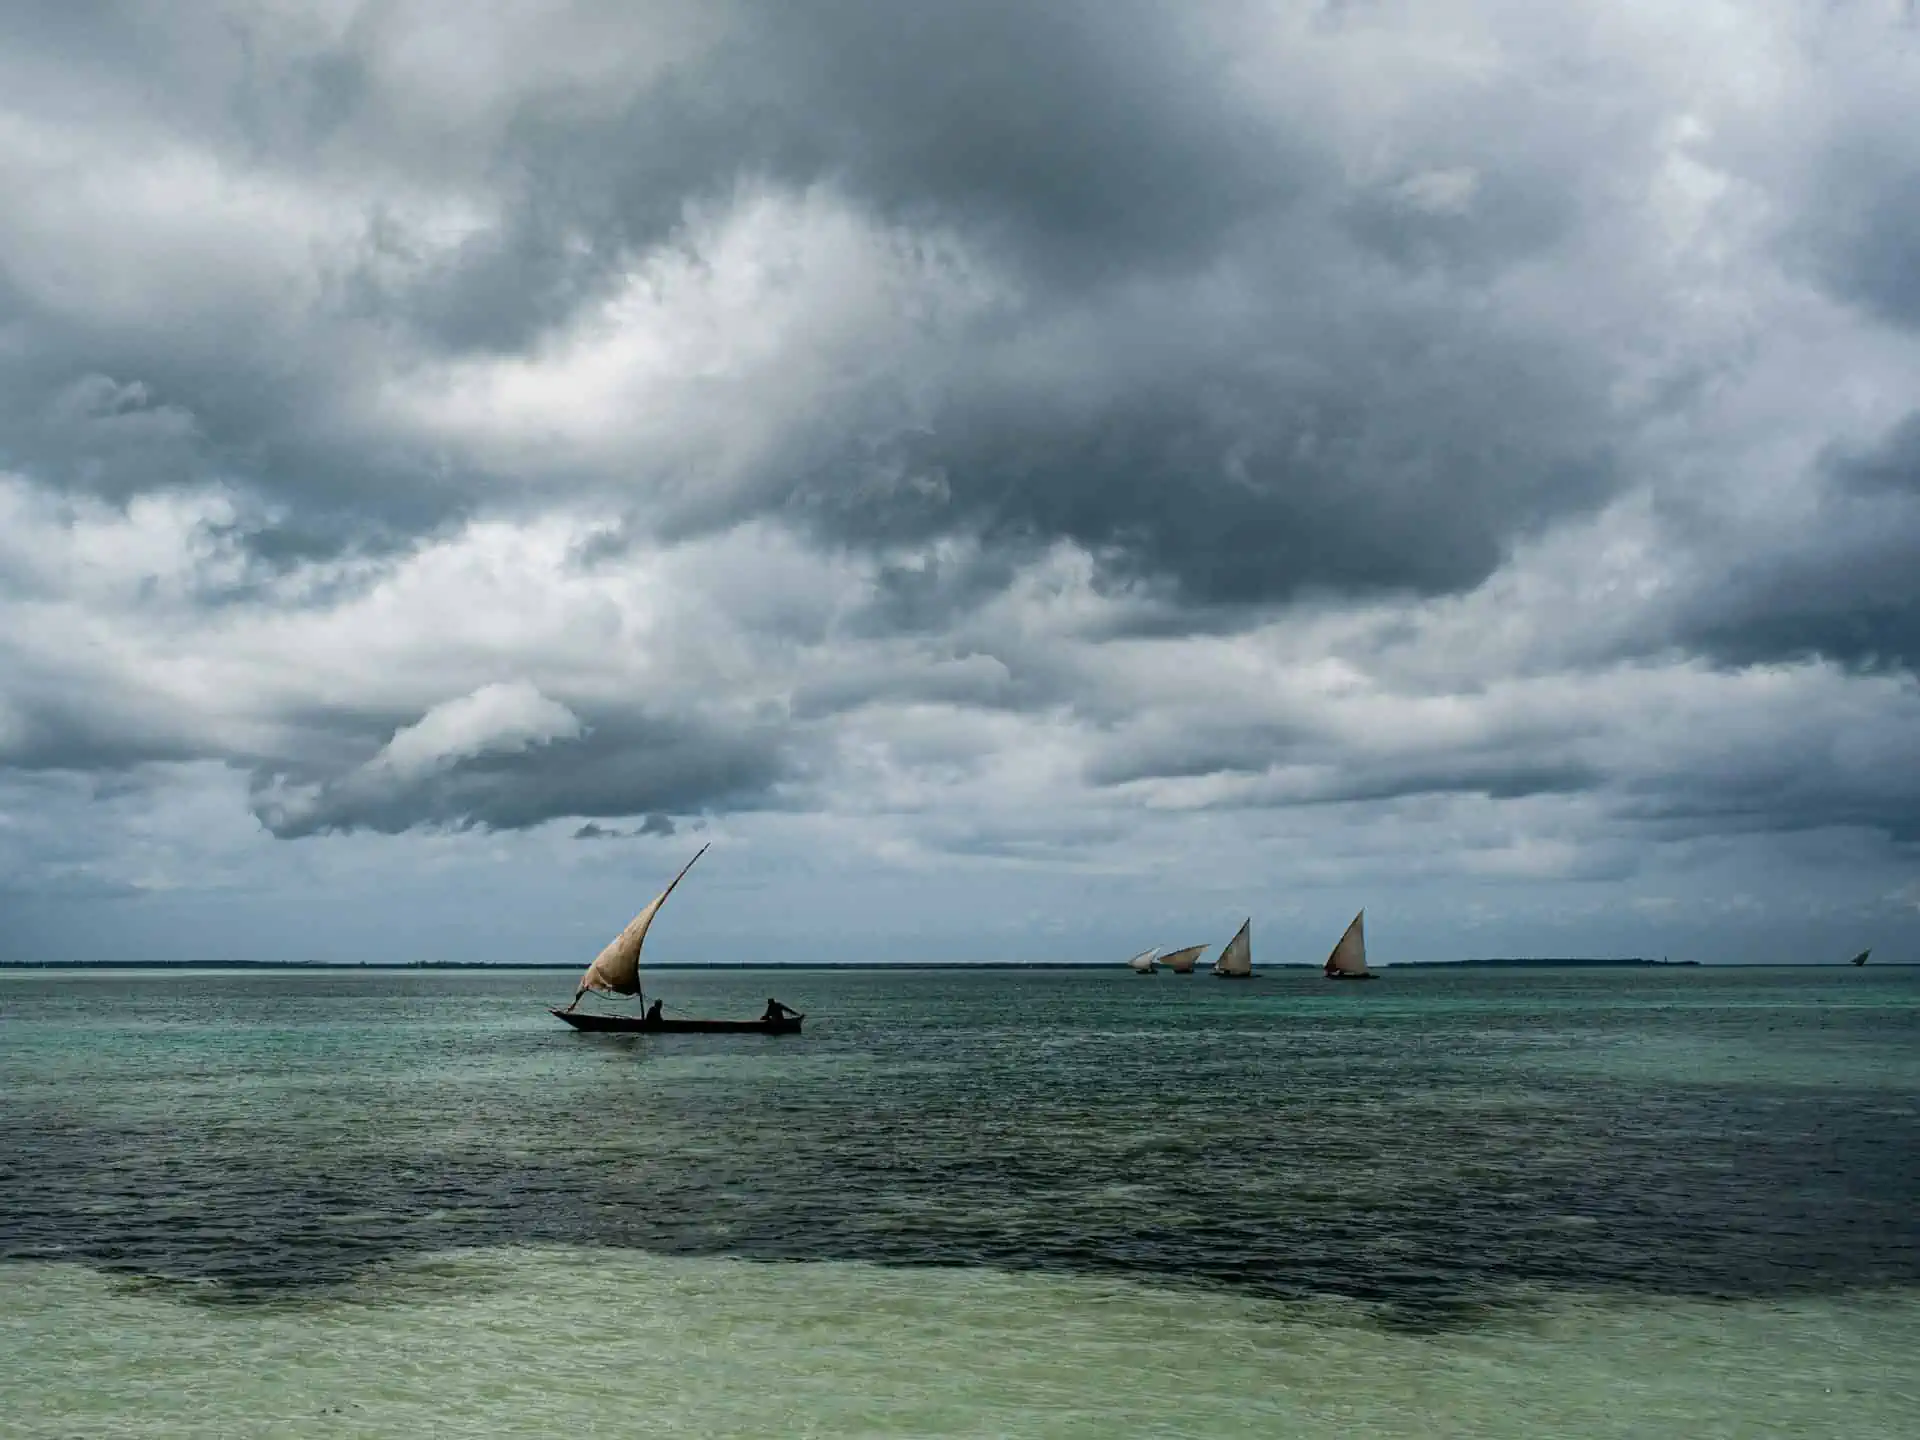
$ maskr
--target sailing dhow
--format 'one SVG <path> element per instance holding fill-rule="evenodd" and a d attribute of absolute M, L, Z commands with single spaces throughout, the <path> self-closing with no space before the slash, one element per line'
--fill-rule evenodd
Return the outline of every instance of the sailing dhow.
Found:
<path fill-rule="evenodd" d="M 642 997 L 639 961 L 648 930 L 668 897 L 708 847 L 704 844 L 667 887 L 600 952 L 582 977 L 572 1001 L 563 1009 L 553 1009 L 549 1012 L 577 1030 L 659 1033 L 799 1033 L 804 1016 L 770 999 L 766 1013 L 756 1020 L 738 1021 L 664 1017 L 659 1000 L 642 1016 L 596 1014 L 577 1010 L 580 999 L 590 991 L 610 995 Z"/>
<path fill-rule="evenodd" d="M 1861 952 L 1852 959 L 1850 963 L 1856 967 L 1862 966 L 1866 963 L 1871 952 L 1871 947 Z"/>
<path fill-rule="evenodd" d="M 1198 957 L 1207 949 L 1205 944 L 1183 948 L 1159 957 L 1159 964 L 1177 975 L 1190 975 L 1194 973 Z"/>
<path fill-rule="evenodd" d="M 1142 952 L 1128 961 L 1126 966 L 1136 974 L 1155 974 L 1158 968 L 1155 962 L 1159 952 L 1157 947 Z"/>
<path fill-rule="evenodd" d="M 1327 959 L 1324 969 L 1324 977 L 1332 979 L 1362 980 L 1375 978 L 1366 963 L 1364 928 L 1364 908 L 1355 917 Z"/>
<path fill-rule="evenodd" d="M 1250 916 L 1243 924 L 1218 957 L 1211 972 L 1217 978 L 1248 979 L 1252 978 L 1250 942 Z"/>

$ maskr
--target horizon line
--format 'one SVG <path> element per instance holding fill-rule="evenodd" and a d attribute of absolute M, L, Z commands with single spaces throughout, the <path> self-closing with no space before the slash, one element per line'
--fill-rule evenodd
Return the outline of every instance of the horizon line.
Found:
<path fill-rule="evenodd" d="M 415 971 L 419 970 L 572 972 L 581 968 L 578 962 L 169 960 L 76 961 L 0 960 L 0 970 L 188 970 Z M 648 971 L 848 970 L 1125 970 L 1125 962 L 1105 961 L 839 961 L 663 962 L 645 966 Z M 1855 968 L 1849 961 L 1727 961 L 1671 960 L 1636 957 L 1521 957 L 1465 957 L 1453 960 L 1396 962 L 1376 965 L 1375 970 L 1427 968 Z M 1256 970 L 1320 971 L 1323 961 L 1262 963 Z M 1875 968 L 1910 968 L 1920 961 L 1875 961 Z"/>

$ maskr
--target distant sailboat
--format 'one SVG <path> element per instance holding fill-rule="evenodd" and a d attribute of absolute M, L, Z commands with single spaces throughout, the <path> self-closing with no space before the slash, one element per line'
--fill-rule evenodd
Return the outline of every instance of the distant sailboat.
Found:
<path fill-rule="evenodd" d="M 1140 953 L 1127 962 L 1127 967 L 1136 974 L 1151 974 L 1157 972 L 1156 958 L 1159 952 L 1156 946 Z"/>
<path fill-rule="evenodd" d="M 1327 959 L 1323 973 L 1326 978 L 1354 980 L 1373 979 L 1373 973 L 1367 968 L 1364 931 L 1364 908 L 1355 917 Z"/>
<path fill-rule="evenodd" d="M 1160 957 L 1159 963 L 1176 975 L 1190 975 L 1194 973 L 1197 960 L 1207 947 L 1205 944 L 1177 950 Z"/>
<path fill-rule="evenodd" d="M 1852 959 L 1850 963 L 1857 967 L 1862 966 L 1866 963 L 1871 952 L 1870 948 L 1861 952 Z"/>
<path fill-rule="evenodd" d="M 708 847 L 704 844 L 667 887 L 600 952 L 582 977 L 574 997 L 565 1009 L 554 1009 L 549 1012 L 577 1030 L 659 1033 L 798 1033 L 804 1016 L 770 1004 L 769 1012 L 758 1020 L 740 1021 L 679 1018 L 669 1019 L 662 1015 L 659 1002 L 643 1016 L 597 1014 L 576 1010 L 579 1000 L 590 991 L 604 994 L 642 997 L 639 962 L 647 932 L 669 895 Z"/>
<path fill-rule="evenodd" d="M 1250 917 L 1243 924 L 1218 957 L 1211 973 L 1218 978 L 1251 978 Z"/>

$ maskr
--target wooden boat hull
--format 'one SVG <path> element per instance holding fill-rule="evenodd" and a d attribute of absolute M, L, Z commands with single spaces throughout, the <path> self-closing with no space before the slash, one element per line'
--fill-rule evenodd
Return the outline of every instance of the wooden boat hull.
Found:
<path fill-rule="evenodd" d="M 1251 974 L 1240 974 L 1216 971 L 1212 972 L 1213 978 L 1233 980 L 1250 980 L 1256 978 Z"/>
<path fill-rule="evenodd" d="M 1323 978 L 1331 980 L 1356 981 L 1368 981 L 1377 978 L 1372 972 L 1353 974 L 1335 972 L 1325 972 Z"/>
<path fill-rule="evenodd" d="M 647 1019 L 643 1017 L 561 1010 L 556 1008 L 549 1012 L 578 1031 L 602 1033 L 677 1034 L 746 1034 L 779 1035 L 800 1033 L 804 1015 L 786 1017 L 778 1020 L 734 1020 L 679 1018 Z"/>

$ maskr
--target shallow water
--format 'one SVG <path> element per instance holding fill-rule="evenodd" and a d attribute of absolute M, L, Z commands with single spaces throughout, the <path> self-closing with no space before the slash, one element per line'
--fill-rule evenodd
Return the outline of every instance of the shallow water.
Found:
<path fill-rule="evenodd" d="M 1920 1350 L 1920 1308 L 1896 1298 L 1726 1304 L 1553 1296 L 1467 1329 L 1420 1336 L 1382 1327 L 1352 1304 L 1275 1301 L 1073 1276 L 1012 1275 L 996 1269 L 893 1269 L 829 1262 L 774 1266 L 563 1249 L 504 1249 L 426 1257 L 366 1271 L 338 1291 L 239 1309 L 121 1283 L 70 1266 L 15 1266 L 0 1338 L 20 1361 L 0 1369 L 0 1409 L 29 1434 L 552 1434 L 594 1429 L 680 1435 L 1170 1435 L 1573 1436 L 1910 1435 L 1919 1400 L 1909 1359 Z"/>
<path fill-rule="evenodd" d="M 1418 972 L 1355 988 L 1277 972 L 1251 985 L 1110 973 L 669 972 L 656 977 L 670 1004 L 707 1013 L 755 1013 L 769 988 L 811 1015 L 804 1038 L 575 1036 L 543 1013 L 567 977 L 537 972 L 4 974 L 0 984 L 0 1342 L 0 1409 L 37 1434 L 537 1432 L 597 1422 L 680 1433 L 843 1433 L 1910 1434 L 1920 1430 L 1909 1357 L 1920 1350 L 1920 974 L 1902 971 Z"/>

